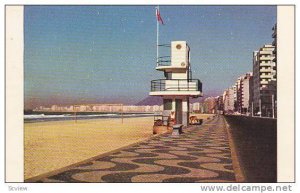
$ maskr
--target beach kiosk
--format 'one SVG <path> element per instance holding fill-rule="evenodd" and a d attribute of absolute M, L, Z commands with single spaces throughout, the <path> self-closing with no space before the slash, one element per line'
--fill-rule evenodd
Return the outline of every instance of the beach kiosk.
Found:
<path fill-rule="evenodd" d="M 153 133 L 155 134 L 165 132 L 167 131 L 172 132 L 174 124 L 176 128 L 181 128 L 189 125 L 189 101 L 190 97 L 196 98 L 202 96 L 202 84 L 200 80 L 196 79 L 192 79 L 192 74 L 190 60 L 190 49 L 186 41 L 172 41 L 170 45 L 158 45 L 162 47 L 171 49 L 171 56 L 162 56 L 158 57 L 157 62 L 156 70 L 163 72 L 165 79 L 151 80 L 151 90 L 150 95 L 163 97 L 163 109 L 162 116 L 154 118 L 154 129 Z"/>

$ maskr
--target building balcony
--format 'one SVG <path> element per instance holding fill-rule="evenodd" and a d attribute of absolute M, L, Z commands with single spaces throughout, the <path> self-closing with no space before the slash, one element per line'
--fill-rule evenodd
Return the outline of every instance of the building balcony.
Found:
<path fill-rule="evenodd" d="M 260 63 L 260 67 L 269 67 L 273 66 L 273 62 L 269 63 Z"/>
<path fill-rule="evenodd" d="M 161 56 L 157 58 L 157 63 L 156 70 L 168 72 L 185 72 L 189 65 L 189 63 L 185 61 L 177 63 L 174 60 L 173 62 L 171 61 L 175 59 L 173 57 L 171 60 L 171 57 L 169 53 L 164 51 L 165 49 L 169 49 L 171 48 L 171 44 L 160 44 L 162 45 L 158 45 L 162 50 L 164 54 L 164 56 Z"/>
<path fill-rule="evenodd" d="M 186 71 L 187 67 L 188 69 L 188 64 L 185 64 L 176 66 L 172 65 L 171 61 L 171 57 L 169 56 L 163 56 L 158 58 L 157 63 L 156 70 L 169 72 L 180 71 Z"/>
<path fill-rule="evenodd" d="M 269 81 L 260 81 L 260 84 L 269 84 Z"/>
<path fill-rule="evenodd" d="M 150 95 L 154 96 L 177 95 L 193 96 L 195 97 L 202 96 L 202 84 L 200 80 L 196 79 L 169 79 L 171 80 L 163 79 L 160 79 L 156 80 L 152 80 L 151 83 L 151 90 Z"/>
<path fill-rule="evenodd" d="M 268 69 L 261 69 L 258 71 L 263 72 L 268 72 L 266 73 L 272 72 L 272 69 L 270 68 Z"/>
<path fill-rule="evenodd" d="M 260 53 L 258 54 L 265 54 L 269 55 L 272 54 L 272 50 L 262 50 L 258 52 Z"/>
<path fill-rule="evenodd" d="M 157 66 L 171 66 L 171 57 L 169 56 L 160 56 L 162 57 L 158 57 L 157 62 Z"/>
<path fill-rule="evenodd" d="M 268 57 L 264 56 L 262 56 L 261 55 L 260 60 L 273 60 L 274 58 L 274 56 L 266 56 Z"/>
<path fill-rule="evenodd" d="M 273 75 L 272 74 L 264 75 L 262 74 L 261 73 L 260 78 L 273 78 Z"/>

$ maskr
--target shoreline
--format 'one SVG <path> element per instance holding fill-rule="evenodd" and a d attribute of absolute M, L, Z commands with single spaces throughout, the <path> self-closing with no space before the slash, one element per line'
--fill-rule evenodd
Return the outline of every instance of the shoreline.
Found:
<path fill-rule="evenodd" d="M 75 119 L 75 116 L 74 115 L 70 115 L 58 117 L 32 118 L 24 118 L 24 123 L 30 123 L 47 122 L 51 122 L 56 121 L 54 122 L 61 121 L 75 121 L 76 119 L 79 120 L 85 120 L 104 119 L 114 119 L 131 118 L 148 117 L 152 117 L 156 115 L 157 114 L 153 114 L 139 113 L 141 114 L 135 113 L 130 114 L 132 113 L 123 114 L 123 117 L 121 114 L 117 114 L 110 113 L 106 114 L 95 114 L 94 116 L 88 115 L 87 116 L 81 115 L 79 114 Z"/>

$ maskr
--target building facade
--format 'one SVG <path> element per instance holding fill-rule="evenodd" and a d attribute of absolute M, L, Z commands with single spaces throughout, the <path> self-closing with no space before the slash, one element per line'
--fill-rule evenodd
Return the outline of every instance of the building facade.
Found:
<path fill-rule="evenodd" d="M 272 36 L 273 40 L 272 44 L 274 47 L 273 53 L 274 57 L 273 61 L 275 64 L 275 66 L 273 67 L 275 71 L 275 75 L 277 78 L 277 24 L 275 24 L 273 28 L 272 27 L 273 32 Z M 276 91 L 274 93 L 274 116 L 272 117 L 277 118 L 277 81 L 275 84 Z"/>
<path fill-rule="evenodd" d="M 227 89 L 226 89 L 223 94 L 223 99 L 224 109 L 224 113 L 227 114 L 233 113 L 235 108 L 234 105 L 234 87 L 232 87 Z"/>
<path fill-rule="evenodd" d="M 216 103 L 217 109 L 217 113 L 219 114 L 223 114 L 224 106 L 223 100 L 223 96 L 218 96 L 216 97 L 217 105 Z"/>
<path fill-rule="evenodd" d="M 239 78 L 238 81 L 238 88 L 237 90 L 238 100 L 237 102 L 238 106 L 237 108 L 239 113 L 244 114 L 249 114 L 251 109 L 252 104 L 252 100 L 253 80 L 252 72 L 249 72 Z"/>
<path fill-rule="evenodd" d="M 273 52 L 275 48 L 273 45 L 264 45 L 263 47 L 253 53 L 253 107 L 254 115 L 258 115 L 266 117 L 273 117 L 273 109 L 277 87 L 276 89 L 277 82 L 276 71 L 276 64 L 274 61 L 275 56 Z"/>

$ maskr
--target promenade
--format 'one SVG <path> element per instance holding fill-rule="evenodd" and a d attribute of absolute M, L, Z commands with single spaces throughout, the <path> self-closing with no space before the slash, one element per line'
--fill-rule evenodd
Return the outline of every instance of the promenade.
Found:
<path fill-rule="evenodd" d="M 179 136 L 173 136 L 169 134 L 163 134 L 148 140 L 96 158 L 86 163 L 82 163 L 81 165 L 68 168 L 55 174 L 34 180 L 34 182 L 235 182 L 236 180 L 231 157 L 231 153 L 224 118 L 221 116 L 216 116 L 215 118 L 207 121 L 202 125 L 198 126 L 192 126 L 187 129 Z"/>

